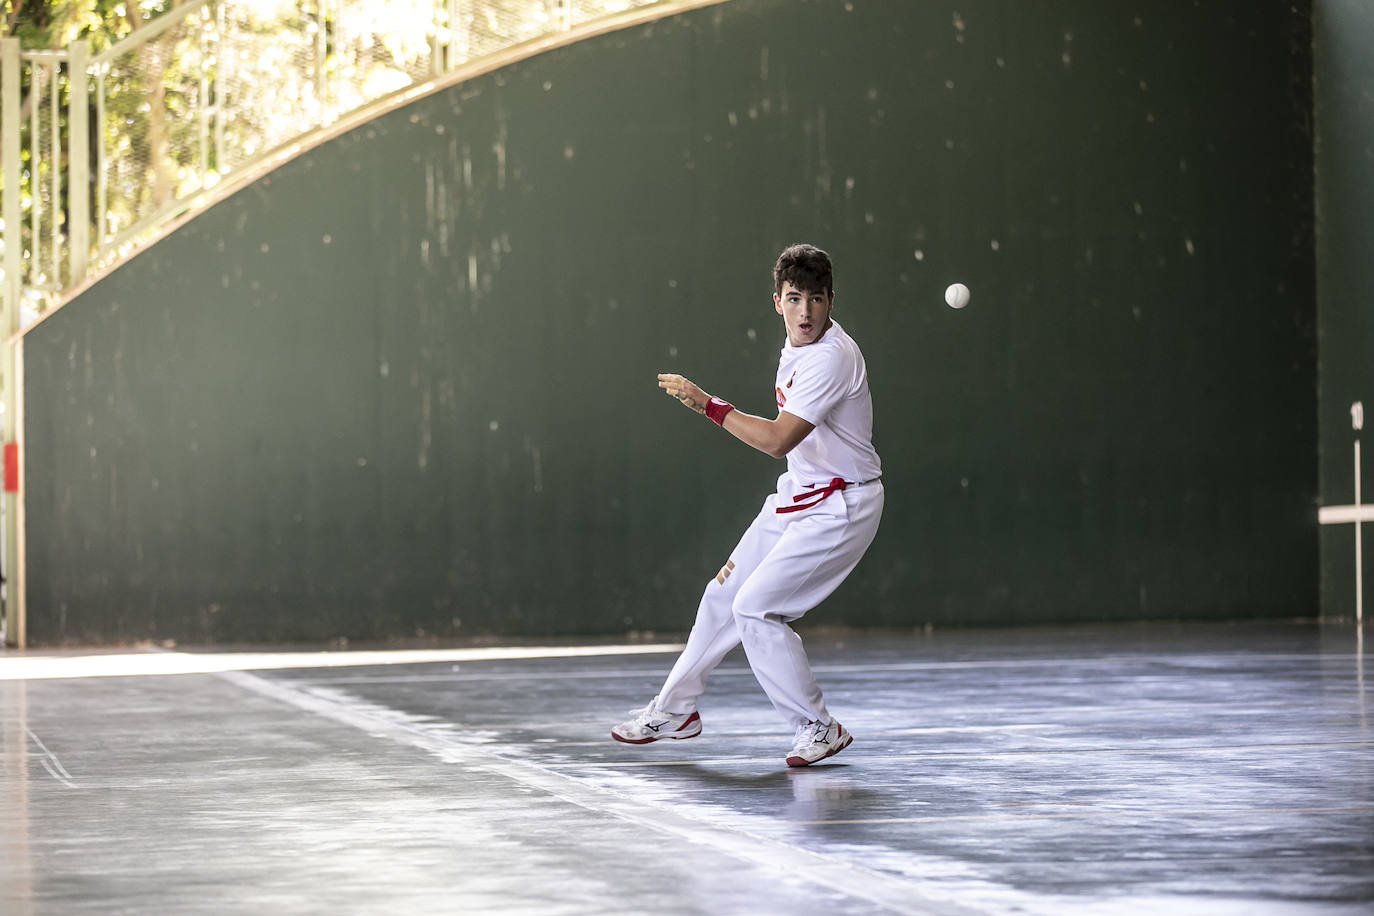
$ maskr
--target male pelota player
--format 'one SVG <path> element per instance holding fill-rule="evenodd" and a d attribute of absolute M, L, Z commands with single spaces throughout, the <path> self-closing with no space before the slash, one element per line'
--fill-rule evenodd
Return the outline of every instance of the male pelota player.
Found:
<path fill-rule="evenodd" d="M 777 458 L 787 457 L 787 470 L 718 574 L 706 586 L 688 642 L 656 698 L 610 731 L 615 740 L 636 744 L 695 737 L 702 730 L 697 704 L 708 674 L 742 641 L 752 670 L 775 707 L 796 730 L 786 763 L 801 767 L 838 753 L 852 742 L 851 734 L 828 713 L 799 637 L 790 625 L 831 594 L 857 564 L 876 534 L 884 501 L 880 461 L 872 445 L 872 406 L 864 359 L 856 343 L 830 318 L 834 300 L 832 263 L 827 253 L 811 245 L 793 245 L 781 253 L 774 268 L 774 304 L 787 332 L 776 379 L 777 418 L 748 415 L 677 374 L 659 374 L 658 386 L 747 444 Z"/>

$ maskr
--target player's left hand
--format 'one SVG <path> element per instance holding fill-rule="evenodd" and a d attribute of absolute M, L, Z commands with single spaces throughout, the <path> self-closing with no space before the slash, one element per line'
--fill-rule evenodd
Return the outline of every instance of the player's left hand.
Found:
<path fill-rule="evenodd" d="M 709 395 L 696 385 L 684 377 L 676 374 L 658 374 L 658 386 L 671 396 L 675 397 L 686 406 L 700 414 L 704 414 L 706 406 L 710 399 Z"/>

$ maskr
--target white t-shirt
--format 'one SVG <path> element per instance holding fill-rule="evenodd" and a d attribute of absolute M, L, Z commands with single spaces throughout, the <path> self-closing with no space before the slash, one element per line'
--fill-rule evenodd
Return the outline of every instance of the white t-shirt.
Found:
<path fill-rule="evenodd" d="M 795 348 L 789 341 L 781 351 L 776 384 L 777 407 L 814 425 L 815 429 L 787 455 L 788 470 L 797 485 L 825 484 L 837 476 L 850 483 L 866 482 L 881 476 L 881 462 L 872 444 L 872 402 L 863 355 L 855 341 L 834 321 L 818 342 Z"/>

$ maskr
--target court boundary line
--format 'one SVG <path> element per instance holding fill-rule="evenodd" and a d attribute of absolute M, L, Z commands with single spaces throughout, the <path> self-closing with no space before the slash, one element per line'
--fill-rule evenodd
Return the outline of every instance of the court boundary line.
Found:
<path fill-rule="evenodd" d="M 606 787 L 596 786 L 531 761 L 509 757 L 458 739 L 409 718 L 401 711 L 334 691 L 319 691 L 268 679 L 243 671 L 215 672 L 216 676 L 241 688 L 365 732 L 369 735 L 429 752 L 444 761 L 477 768 L 550 795 L 595 814 L 616 818 L 671 835 L 792 878 L 803 879 L 896 912 L 932 916 L 984 916 L 985 911 L 947 900 L 924 896 L 912 882 L 732 826 L 716 824 L 674 812 L 659 802 L 632 799 Z"/>
<path fill-rule="evenodd" d="M 990 751 L 954 751 L 914 752 L 907 754 L 865 754 L 865 760 L 886 762 L 906 762 L 928 760 L 955 760 L 962 759 L 995 760 L 1033 756 L 1090 756 L 1095 755 L 1162 756 L 1227 753 L 1262 753 L 1277 750 L 1325 749 L 1330 750 L 1345 750 L 1366 747 L 1374 748 L 1374 740 L 1352 740 L 1320 743 L 1295 743 L 1216 745 L 1187 745 L 1172 747 L 1059 747 Z M 733 757 L 723 756 L 658 760 L 645 760 L 560 764 L 560 769 L 578 771 L 599 768 L 611 770 L 685 766 L 726 766 L 753 763 L 765 763 L 772 759 L 751 755 Z M 865 733 L 863 737 L 888 737 L 891 733 Z M 582 742 L 572 746 L 587 746 L 588 742 Z M 563 748 L 571 745 L 555 745 Z"/>
<path fill-rule="evenodd" d="M 41 751 L 40 760 L 45 770 L 56 780 L 69 788 L 80 788 L 58 758 L 46 745 L 32 729 L 24 726 L 27 735 Z"/>
<path fill-rule="evenodd" d="M 1187 666 L 1188 656 L 1173 656 L 1120 654 L 1116 655 L 1086 655 L 1052 659 L 1002 659 L 950 661 L 913 661 L 860 665 L 844 663 L 816 663 L 811 666 L 814 672 L 820 674 L 866 673 L 876 671 L 936 671 L 999 668 L 1058 668 L 1068 661 L 1100 661 L 1104 663 L 1135 661 L 1160 665 Z M 529 674 L 521 672 L 441 673 L 440 674 L 354 675 L 310 679 L 314 684 L 340 684 L 458 682 L 471 680 L 524 679 Z M 1359 653 L 1306 654 L 1198 653 L 1191 657 L 1242 662 L 1252 660 L 1291 662 L 1362 661 Z M 632 679 L 645 677 L 646 670 L 621 668 L 584 671 L 560 671 L 541 673 L 544 679 Z M 753 677 L 753 671 L 746 665 L 723 665 L 712 671 L 712 677 Z M 1169 675 L 1142 675 L 1118 674 L 1111 677 L 1117 680 L 1129 679 L 1133 682 L 1154 679 L 1167 679 Z M 1205 666 L 1199 673 L 1226 673 L 1236 671 L 1233 666 Z M 662 647 L 664 653 L 681 651 L 681 645 Z M 655 652 L 643 651 L 625 654 L 654 654 L 660 650 L 652 646 Z M 661 674 L 658 669 L 652 669 L 656 679 Z"/>
<path fill-rule="evenodd" d="M 1374 813 L 1374 806 L 1363 805 L 1347 807 L 1220 808 L 1152 808 L 1106 807 L 1093 810 L 1044 810 L 1026 809 L 1024 813 L 1015 813 L 1010 809 L 1004 813 L 895 817 L 889 818 L 800 820 L 788 822 L 800 825 L 840 825 L 959 822 L 1050 820 L 1063 819 L 1086 820 L 1105 818 L 1151 818 L 1189 816 L 1222 817 L 1244 817 L 1280 814 L 1315 814 Z M 1268 861 L 1269 857 L 1256 857 Z"/>
<path fill-rule="evenodd" d="M 444 663 L 673 654 L 682 651 L 683 643 L 609 644 L 577 646 L 519 646 L 425 650 L 347 650 L 308 652 L 188 652 L 157 650 L 76 654 L 50 654 L 0 655 L 0 681 L 98 677 L 191 675 L 254 670 L 365 668 Z M 1320 663 L 1332 661 L 1363 661 L 1359 652 L 1315 655 L 1255 653 L 1202 654 L 1175 656 L 1120 654 L 1048 658 L 896 662 L 860 666 L 842 663 L 820 663 L 812 666 L 816 673 L 842 673 L 882 671 L 937 671 L 994 668 L 1059 668 L 1066 660 L 1111 662 L 1130 661 L 1150 664 L 1185 665 L 1190 657 L 1239 661 L 1252 660 Z M 437 674 L 370 677 L 362 675 L 329 679 L 314 679 L 316 683 L 447 680 L 464 680 L 473 675 Z M 619 669 L 609 673 L 552 672 L 549 677 L 642 677 L 641 671 Z M 718 668 L 714 676 L 741 676 L 753 674 L 747 666 L 731 666 Z M 1166 677 L 1162 675 L 1118 675 L 1135 681 Z M 1228 666 L 1206 666 L 1206 671 L 1232 671 Z M 481 677 L 521 676 L 494 674 Z"/>
<path fill-rule="evenodd" d="M 524 646 L 422 650 L 348 650 L 313 652 L 217 652 L 197 653 L 155 650 L 132 652 L 68 655 L 28 655 L 17 657 L 0 657 L 0 681 L 101 677 L 194 675 L 254 670 L 354 668 L 461 662 L 521 660 L 679 653 L 682 643 L 655 643 L 572 646 Z"/>

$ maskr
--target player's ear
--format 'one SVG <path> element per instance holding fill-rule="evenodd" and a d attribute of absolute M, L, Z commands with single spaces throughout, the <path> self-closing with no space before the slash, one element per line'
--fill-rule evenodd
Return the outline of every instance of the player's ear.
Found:
<path fill-rule="evenodd" d="M 775 310 L 779 315 L 783 315 L 783 309 L 781 303 L 781 298 L 779 293 L 775 292 L 773 295 L 773 299 L 775 306 Z"/>

